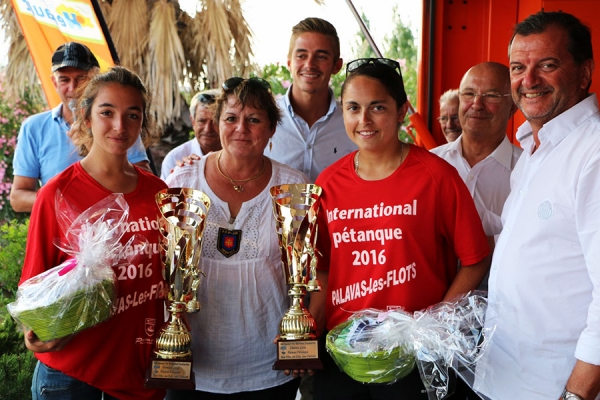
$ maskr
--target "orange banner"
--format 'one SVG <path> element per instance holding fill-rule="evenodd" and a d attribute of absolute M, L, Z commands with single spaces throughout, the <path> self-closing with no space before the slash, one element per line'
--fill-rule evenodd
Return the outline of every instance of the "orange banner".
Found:
<path fill-rule="evenodd" d="M 51 78 L 51 58 L 55 50 L 63 43 L 73 41 L 85 44 L 94 54 L 103 70 L 113 65 L 113 59 L 92 4 L 90 0 L 11 0 L 18 20 L 32 57 L 45 94 L 49 105 L 53 108 L 60 103 L 60 99 L 54 88 Z"/>

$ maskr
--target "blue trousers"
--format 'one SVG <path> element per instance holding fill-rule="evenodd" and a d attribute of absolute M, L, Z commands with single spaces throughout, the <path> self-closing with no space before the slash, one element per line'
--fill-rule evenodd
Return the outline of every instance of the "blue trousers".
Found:
<path fill-rule="evenodd" d="M 38 361 L 34 371 L 32 383 L 32 400 L 79 400 L 83 399 L 90 400 L 117 400 L 98 389 L 47 366 Z"/>

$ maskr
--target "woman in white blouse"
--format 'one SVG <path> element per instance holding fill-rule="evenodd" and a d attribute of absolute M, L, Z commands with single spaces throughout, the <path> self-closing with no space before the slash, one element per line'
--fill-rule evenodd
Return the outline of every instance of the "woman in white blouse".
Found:
<path fill-rule="evenodd" d="M 187 316 L 191 327 L 196 391 L 169 391 L 167 399 L 295 399 L 298 380 L 272 369 L 276 356 L 276 347 L 273 342 L 277 335 L 280 321 L 289 306 L 289 302 L 269 190 L 272 186 L 290 183 L 308 183 L 308 178 L 300 172 L 270 159 L 263 154 L 280 119 L 280 113 L 267 82 L 258 78 L 245 79 L 235 77 L 224 82 L 222 93 L 215 103 L 215 122 L 218 123 L 222 149 L 188 165 L 175 169 L 166 182 L 171 187 L 188 187 L 200 190 L 207 194 L 212 201 L 203 238 L 201 266 L 206 275 L 200 287 L 201 311 Z"/>

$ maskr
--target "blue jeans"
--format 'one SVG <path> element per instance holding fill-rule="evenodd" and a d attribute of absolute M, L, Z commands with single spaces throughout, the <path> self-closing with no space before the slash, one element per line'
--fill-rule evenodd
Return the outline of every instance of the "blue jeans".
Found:
<path fill-rule="evenodd" d="M 32 400 L 78 400 L 82 399 L 91 400 L 99 400 L 103 399 L 107 400 L 116 399 L 103 393 L 102 391 L 74 378 L 73 378 L 38 361 L 34 371 L 32 383 Z"/>

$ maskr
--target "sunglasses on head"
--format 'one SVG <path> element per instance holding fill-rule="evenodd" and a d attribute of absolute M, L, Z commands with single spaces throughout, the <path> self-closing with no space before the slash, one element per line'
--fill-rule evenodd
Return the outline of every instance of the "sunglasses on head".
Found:
<path fill-rule="evenodd" d="M 401 75 L 400 65 L 397 61 L 385 58 L 361 58 L 348 62 L 346 66 L 346 76 L 361 67 L 368 65 L 372 65 L 378 67 L 390 68 L 396 71 Z"/>
<path fill-rule="evenodd" d="M 248 84 L 252 84 L 257 85 L 262 88 L 267 90 L 271 94 L 271 87 L 268 81 L 261 78 L 256 77 L 248 78 L 249 79 L 238 77 L 233 77 L 226 80 L 222 85 L 223 90 L 230 91 L 234 89 L 238 86 L 245 81 L 248 81 Z"/>
<path fill-rule="evenodd" d="M 197 97 L 197 98 L 200 103 L 207 104 L 213 104 L 215 101 L 215 96 L 211 94 L 199 94 Z"/>

